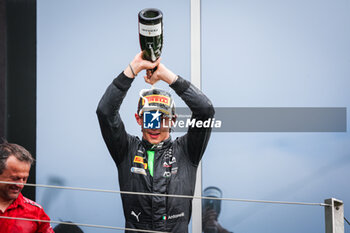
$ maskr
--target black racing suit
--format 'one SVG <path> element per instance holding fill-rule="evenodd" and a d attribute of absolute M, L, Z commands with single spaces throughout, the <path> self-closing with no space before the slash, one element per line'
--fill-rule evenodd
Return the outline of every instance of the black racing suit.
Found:
<path fill-rule="evenodd" d="M 151 144 L 127 133 L 119 113 L 120 106 L 133 80 L 125 76 L 123 71 L 109 86 L 99 103 L 97 113 L 102 134 L 109 151 L 118 169 L 120 191 L 144 192 L 149 193 L 186 195 L 193 196 L 194 192 L 197 168 L 207 145 L 211 132 L 211 128 L 203 128 L 189 127 L 188 132 L 174 141 L 170 138 L 156 145 Z M 151 230 L 182 233 L 188 232 L 188 224 L 190 220 L 192 207 L 192 200 L 188 198 L 122 194 L 122 199 L 126 228 Z M 209 99 L 198 89 L 185 79 L 178 77 L 177 81 L 169 86 L 184 100 L 192 112 L 192 119 L 205 120 L 214 117 L 214 109 Z M 154 172 L 152 178 L 147 167 L 147 155 L 146 150 L 155 150 L 154 159 Z"/>

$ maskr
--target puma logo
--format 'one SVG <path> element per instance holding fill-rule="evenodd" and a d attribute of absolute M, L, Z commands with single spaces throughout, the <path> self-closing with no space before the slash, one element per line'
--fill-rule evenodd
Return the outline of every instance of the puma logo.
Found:
<path fill-rule="evenodd" d="M 139 216 L 141 213 L 140 211 L 140 213 L 136 215 L 137 214 L 133 211 L 131 211 L 131 215 L 135 216 L 138 222 L 139 222 Z"/>

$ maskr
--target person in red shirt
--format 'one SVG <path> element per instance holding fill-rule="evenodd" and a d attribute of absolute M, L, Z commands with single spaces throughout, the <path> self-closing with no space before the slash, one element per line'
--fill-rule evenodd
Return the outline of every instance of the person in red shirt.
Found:
<path fill-rule="evenodd" d="M 19 183 L 22 184 L 10 184 L 0 183 L 0 232 L 3 233 L 55 233 L 54 232 L 49 222 L 32 221 L 15 219 L 8 219 L 8 217 L 13 218 L 20 218 L 40 220 L 50 221 L 50 219 L 41 206 L 35 202 L 23 196 L 21 192 L 28 178 L 31 165 L 34 160 L 31 155 L 26 149 L 19 145 L 6 142 L 0 144 L 0 181 Z"/>

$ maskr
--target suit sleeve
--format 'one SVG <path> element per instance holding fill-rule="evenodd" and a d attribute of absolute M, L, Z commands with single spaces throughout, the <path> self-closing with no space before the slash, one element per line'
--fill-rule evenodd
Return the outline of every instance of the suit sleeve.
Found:
<path fill-rule="evenodd" d="M 188 81 L 184 79 L 179 76 L 176 82 L 170 85 L 170 86 L 182 99 L 190 109 L 192 112 L 191 121 L 205 121 L 214 117 L 215 111 L 213 106 L 210 100 L 197 88 Z M 184 145 L 190 160 L 194 165 L 198 165 L 202 157 L 205 150 L 210 137 L 211 131 L 211 127 L 199 127 L 198 128 L 196 124 L 192 125 L 192 123 L 188 129 L 187 134 L 180 138 L 180 142 Z"/>
<path fill-rule="evenodd" d="M 126 131 L 123 123 L 120 116 L 119 112 L 122 102 L 125 97 L 127 92 L 130 87 L 133 80 L 125 76 L 123 72 L 117 77 L 113 80 L 112 84 L 110 84 L 101 99 L 98 105 L 97 111 L 96 111 L 98 118 L 102 135 L 104 140 L 111 155 L 117 165 L 123 160 L 123 155 L 126 155 L 126 151 L 129 145 L 129 136 Z"/>

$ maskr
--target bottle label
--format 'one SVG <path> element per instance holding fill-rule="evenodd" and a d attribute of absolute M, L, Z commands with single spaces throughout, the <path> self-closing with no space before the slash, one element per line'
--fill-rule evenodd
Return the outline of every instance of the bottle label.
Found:
<path fill-rule="evenodd" d="M 139 23 L 139 33 L 144 36 L 149 37 L 153 37 L 161 35 L 162 31 L 161 23 L 154 25 L 147 25 Z"/>

